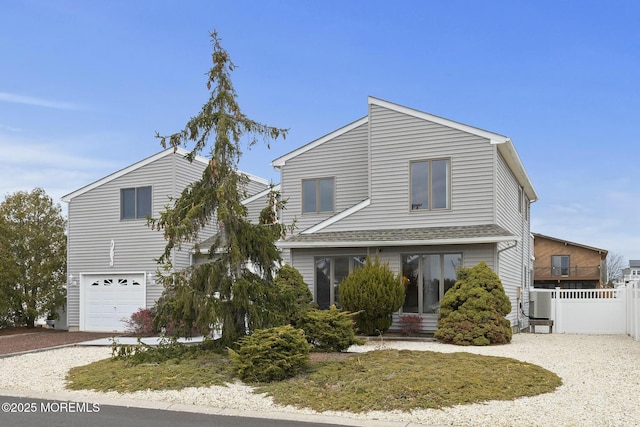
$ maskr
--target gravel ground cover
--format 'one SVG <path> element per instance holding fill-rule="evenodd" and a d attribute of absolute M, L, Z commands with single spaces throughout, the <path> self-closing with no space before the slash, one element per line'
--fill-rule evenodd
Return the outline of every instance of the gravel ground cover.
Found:
<path fill-rule="evenodd" d="M 478 354 L 509 357 L 539 365 L 556 373 L 562 378 L 564 384 L 553 393 L 507 401 L 491 401 L 480 404 L 464 405 L 438 410 L 415 410 L 409 413 L 395 412 L 372 412 L 364 414 L 325 412 L 325 415 L 355 419 L 386 420 L 429 425 L 486 426 L 640 426 L 640 343 L 627 336 L 613 335 L 517 334 L 510 345 L 486 347 L 460 347 L 433 342 L 372 341 L 363 346 L 352 347 L 350 351 L 357 352 L 370 351 L 381 347 L 446 352 L 466 351 Z M 65 374 L 72 367 L 87 364 L 110 356 L 110 348 L 71 347 L 0 359 L 0 389 L 29 390 L 40 392 L 56 392 L 65 388 Z M 123 399 L 152 400 L 193 405 L 254 411 L 310 414 L 312 411 L 274 405 L 270 398 L 253 394 L 251 387 L 238 383 L 223 387 L 189 388 L 178 391 L 146 391 L 124 394 L 87 391 L 68 392 L 84 400 L 100 395 Z M 496 372 L 496 375 L 508 375 L 508 372 Z"/>

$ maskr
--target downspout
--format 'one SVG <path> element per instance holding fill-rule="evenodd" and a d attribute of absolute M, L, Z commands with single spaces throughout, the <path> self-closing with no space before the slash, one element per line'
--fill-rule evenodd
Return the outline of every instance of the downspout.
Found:
<path fill-rule="evenodd" d="M 517 246 L 518 241 L 516 239 L 512 244 L 501 249 L 497 250 L 496 254 L 497 260 L 497 264 L 498 270 L 499 270 L 500 262 L 500 254 L 505 251 L 516 248 Z M 518 330 L 520 330 L 520 315 L 519 311 L 520 301 L 520 294 L 519 296 L 517 292 L 516 297 L 516 319 Z M 499 271 L 497 273 L 499 276 Z"/>
<path fill-rule="evenodd" d="M 371 201 L 372 195 L 372 146 L 371 139 L 372 129 L 371 131 L 372 126 L 371 111 L 372 110 L 371 106 L 371 102 L 368 102 L 368 112 L 367 129 L 368 165 L 368 196 Z"/>
<path fill-rule="evenodd" d="M 172 156 L 172 195 L 175 200 L 177 191 L 176 186 L 176 163 L 177 161 L 175 155 L 175 151 Z M 172 272 L 174 272 L 176 250 L 174 247 L 172 250 L 171 258 L 172 268 Z"/>
<path fill-rule="evenodd" d="M 497 257 L 497 270 L 496 274 L 500 274 L 499 270 L 500 262 L 500 254 L 503 252 L 517 247 L 518 240 L 514 240 L 514 243 L 501 249 L 498 249 L 496 253 Z"/>

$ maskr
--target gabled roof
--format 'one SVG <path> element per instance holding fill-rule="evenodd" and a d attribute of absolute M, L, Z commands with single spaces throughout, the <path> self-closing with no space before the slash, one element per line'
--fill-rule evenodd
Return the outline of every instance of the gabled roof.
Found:
<path fill-rule="evenodd" d="M 271 165 L 275 167 L 280 167 L 284 165 L 286 161 L 310 150 L 345 133 L 362 125 L 368 123 L 368 116 L 365 116 L 322 137 L 318 139 L 306 144 L 301 147 L 286 154 L 272 161 Z"/>
<path fill-rule="evenodd" d="M 438 116 L 407 107 L 394 103 L 373 97 L 368 96 L 368 105 L 375 105 L 401 113 L 438 124 L 467 133 L 491 140 L 492 143 L 497 144 L 509 141 L 509 137 L 458 122 Z"/>
<path fill-rule="evenodd" d="M 629 260 L 629 268 L 639 268 L 640 266 L 640 260 Z"/>
<path fill-rule="evenodd" d="M 529 200 L 533 202 L 538 199 L 537 193 L 527 174 L 510 138 L 502 135 L 464 124 L 417 110 L 373 97 L 368 96 L 368 105 L 375 105 L 438 124 L 487 139 L 493 144 L 497 145 L 497 149 L 503 157 L 524 190 Z M 370 119 L 366 116 L 282 156 L 272 161 L 272 166 L 281 167 L 289 160 L 341 135 L 361 125 L 368 123 Z"/>
<path fill-rule="evenodd" d="M 562 239 L 544 235 L 537 233 L 530 233 L 536 238 L 541 238 L 551 240 L 565 245 L 569 245 L 579 247 L 597 252 L 604 255 L 609 254 L 607 250 L 589 246 L 582 244 L 569 241 Z"/>
<path fill-rule="evenodd" d="M 370 247 L 442 245 L 491 243 L 518 241 L 520 239 L 501 227 L 493 224 L 469 226 L 435 227 L 400 229 L 367 230 L 332 232 L 318 232 L 310 234 L 297 234 L 277 243 L 278 247 L 289 248 L 349 247 Z"/>
<path fill-rule="evenodd" d="M 102 185 L 112 181 L 116 179 L 162 158 L 175 153 L 179 155 L 186 156 L 190 151 L 180 147 L 176 148 L 169 148 L 162 151 L 122 169 L 91 183 L 62 197 L 62 201 L 69 202 L 74 198 Z M 269 183 L 266 179 L 244 172 L 238 171 L 252 180 L 268 186 Z M 205 166 L 209 163 L 209 160 L 201 156 L 196 156 L 194 161 L 198 162 Z"/>

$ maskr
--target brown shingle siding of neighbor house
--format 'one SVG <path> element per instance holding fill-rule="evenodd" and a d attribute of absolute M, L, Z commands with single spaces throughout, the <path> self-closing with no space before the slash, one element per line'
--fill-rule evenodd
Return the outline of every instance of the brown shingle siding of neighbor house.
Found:
<path fill-rule="evenodd" d="M 532 233 L 534 237 L 534 287 L 545 288 L 552 288 L 556 287 L 578 289 L 601 288 L 604 282 L 605 261 L 608 251 L 601 249 L 548 236 Z"/>

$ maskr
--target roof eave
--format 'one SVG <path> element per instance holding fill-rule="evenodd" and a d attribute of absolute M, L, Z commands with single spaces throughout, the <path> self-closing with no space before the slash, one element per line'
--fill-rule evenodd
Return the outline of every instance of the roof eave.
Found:
<path fill-rule="evenodd" d="M 368 96 L 368 105 L 376 105 L 405 114 L 455 129 L 474 135 L 494 141 L 503 142 L 510 139 L 506 136 L 458 122 L 438 116 L 401 105 L 370 96 Z"/>
<path fill-rule="evenodd" d="M 285 165 L 286 161 L 298 156 L 320 145 L 362 125 L 368 122 L 368 116 L 365 116 L 338 129 L 297 149 L 290 152 L 272 161 L 271 164 L 274 167 L 279 168 Z"/>
<path fill-rule="evenodd" d="M 523 188 L 530 202 L 534 202 L 538 200 L 538 195 L 515 149 L 515 147 L 511 139 L 507 138 L 506 140 L 491 140 L 491 144 L 497 145 L 499 151 L 516 177 L 516 178 Z"/>
<path fill-rule="evenodd" d="M 603 254 L 608 254 L 608 250 L 591 246 L 586 245 L 579 243 L 566 240 L 538 233 L 531 233 L 534 238 L 541 238 L 550 240 L 567 245 L 575 246 L 597 252 Z"/>
<path fill-rule="evenodd" d="M 463 238 L 453 239 L 432 239 L 420 240 L 370 241 L 320 241 L 310 242 L 280 241 L 275 244 L 282 248 L 319 248 L 342 247 L 375 247 L 408 246 L 423 246 L 476 244 L 495 243 L 520 241 L 520 238 L 513 236 L 494 236 L 490 237 Z"/>
<path fill-rule="evenodd" d="M 181 147 L 171 147 L 157 153 L 108 175 L 65 195 L 60 199 L 64 202 L 69 203 L 72 199 L 100 186 L 112 181 L 142 167 L 168 155 L 175 154 L 185 156 L 191 152 Z M 265 179 L 237 169 L 237 172 L 246 176 L 251 180 L 258 182 L 264 185 L 269 185 L 269 181 Z M 209 165 L 209 159 L 199 155 L 196 155 L 193 160 L 205 165 Z"/>
<path fill-rule="evenodd" d="M 322 230 L 323 229 L 338 222 L 347 217 L 363 209 L 371 204 L 371 199 L 365 199 L 365 200 L 343 211 L 338 214 L 331 217 L 326 220 L 319 223 L 307 229 L 302 231 L 301 234 L 312 234 Z"/>

